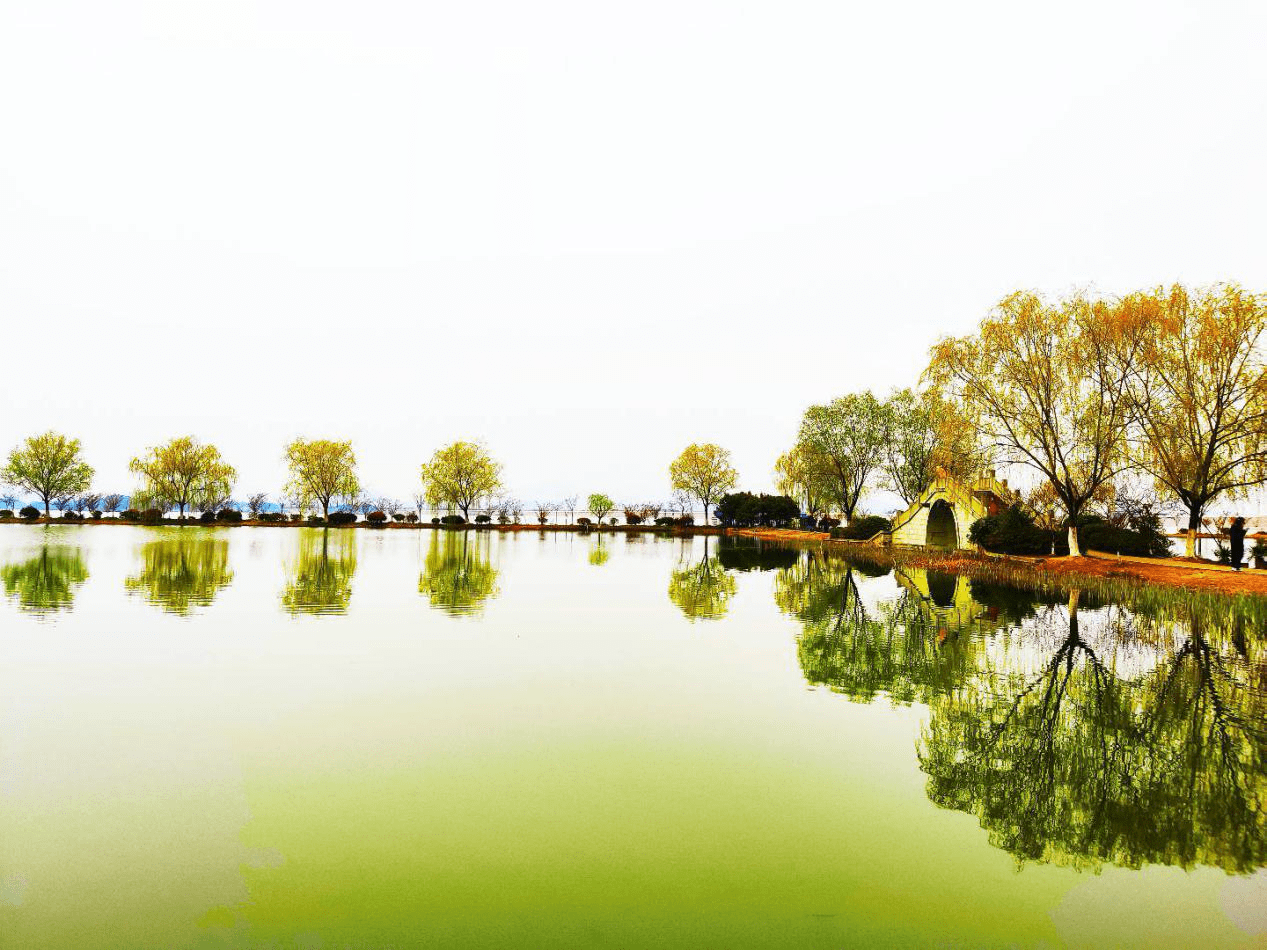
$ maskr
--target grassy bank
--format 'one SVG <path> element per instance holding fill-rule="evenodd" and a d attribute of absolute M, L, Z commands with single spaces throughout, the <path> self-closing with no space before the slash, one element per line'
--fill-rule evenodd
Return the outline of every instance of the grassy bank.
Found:
<path fill-rule="evenodd" d="M 757 529 L 733 529 L 731 534 L 817 547 L 851 558 L 890 567 L 908 566 L 964 575 L 984 580 L 1055 593 L 1081 590 L 1112 600 L 1135 600 L 1149 588 L 1177 589 L 1208 594 L 1244 596 L 1267 601 L 1267 571 L 1212 569 L 1176 559 L 1122 560 L 1106 557 L 1014 557 L 983 554 L 966 551 L 936 552 L 918 548 L 886 548 L 859 542 L 833 540 L 821 533 Z"/>

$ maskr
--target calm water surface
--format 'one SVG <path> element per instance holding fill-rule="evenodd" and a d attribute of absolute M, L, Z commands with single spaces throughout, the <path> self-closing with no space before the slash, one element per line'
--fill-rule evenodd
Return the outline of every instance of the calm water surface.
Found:
<path fill-rule="evenodd" d="M 0 528 L 0 948 L 476 948 L 1267 947 L 1266 739 L 1267 654 L 1258 608 L 1078 603 L 915 570 L 885 573 L 807 552 L 706 541 L 604 535 L 15 526 Z"/>

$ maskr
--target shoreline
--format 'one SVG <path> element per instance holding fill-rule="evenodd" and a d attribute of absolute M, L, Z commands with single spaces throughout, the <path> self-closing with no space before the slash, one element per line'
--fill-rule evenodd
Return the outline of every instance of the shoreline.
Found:
<path fill-rule="evenodd" d="M 172 518 L 151 522 L 126 520 L 121 518 L 79 519 L 46 518 L 41 516 L 35 519 L 16 518 L 0 520 L 0 525 L 51 526 L 79 527 L 107 525 L 129 527 L 168 528 L 236 528 L 251 527 L 281 529 L 305 528 L 358 529 L 377 531 L 399 530 L 488 531 L 511 533 L 530 531 L 543 532 L 652 534 L 671 536 L 706 535 L 719 536 L 728 532 L 722 526 L 636 525 L 526 524 L 446 524 L 395 522 L 374 524 L 361 520 L 348 524 L 310 524 L 306 521 L 261 521 L 245 519 L 239 522 L 203 522 L 195 518 L 182 521 Z"/>
<path fill-rule="evenodd" d="M 1033 587 L 1088 588 L 1101 587 L 1115 582 L 1232 595 L 1267 597 L 1267 570 L 1242 569 L 1238 572 L 1227 566 L 1215 564 L 1199 565 L 1179 559 L 1120 558 L 1095 552 L 1079 557 L 1028 557 L 990 554 L 961 550 L 935 553 L 921 548 L 881 547 L 860 541 L 834 540 L 824 533 L 771 529 L 729 529 L 729 534 L 785 543 L 810 543 L 851 556 L 894 567 L 908 565 L 996 581 L 1004 574 L 1009 582 Z"/>

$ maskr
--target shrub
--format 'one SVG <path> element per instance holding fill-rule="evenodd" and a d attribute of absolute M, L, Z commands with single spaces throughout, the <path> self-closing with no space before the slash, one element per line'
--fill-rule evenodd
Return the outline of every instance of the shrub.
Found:
<path fill-rule="evenodd" d="M 1170 555 L 1170 542 L 1161 530 L 1160 521 L 1157 515 L 1150 513 L 1128 519 L 1127 527 L 1115 527 L 1095 515 L 1079 518 L 1079 543 L 1083 550 L 1092 550 L 1141 557 L 1165 557 Z"/>
<path fill-rule="evenodd" d="M 749 492 L 739 492 L 723 495 L 716 507 L 716 517 L 725 526 L 783 526 L 794 522 L 800 515 L 799 505 L 792 499 L 786 496 L 765 494 L 755 495 Z"/>
<path fill-rule="evenodd" d="M 418 523 L 419 519 L 418 514 L 412 512 L 405 515 L 405 519 L 409 524 Z"/>
<path fill-rule="evenodd" d="M 388 517 L 386 513 L 382 511 L 373 511 L 366 515 L 366 520 L 369 524 L 379 526 L 385 524 L 388 519 Z"/>
<path fill-rule="evenodd" d="M 625 515 L 626 523 L 630 525 L 639 525 L 644 521 L 641 515 L 626 510 Z"/>
<path fill-rule="evenodd" d="M 401 513 L 396 513 L 392 515 L 393 520 L 398 523 L 404 522 L 407 516 Z M 416 521 L 416 515 L 415 518 Z"/>
<path fill-rule="evenodd" d="M 343 526 L 350 525 L 356 522 L 357 516 L 356 512 L 346 511 L 338 511 L 330 514 L 328 519 L 330 526 Z"/>
<path fill-rule="evenodd" d="M 489 524 L 491 520 L 490 516 L 486 514 L 480 514 L 475 517 L 474 522 L 477 524 Z"/>
<path fill-rule="evenodd" d="M 219 511 L 216 515 L 216 520 L 221 523 L 236 524 L 242 523 L 243 519 L 242 512 L 235 509 L 226 508 Z"/>
<path fill-rule="evenodd" d="M 435 525 L 439 525 L 441 523 L 440 518 L 434 516 L 431 520 L 431 524 Z"/>
<path fill-rule="evenodd" d="M 444 516 L 439 519 L 438 523 L 444 525 L 462 525 L 466 523 L 464 516 L 454 514 Z"/>
<path fill-rule="evenodd" d="M 102 520 L 103 516 L 103 512 L 99 510 L 93 510 L 91 513 L 91 518 L 94 520 Z"/>
<path fill-rule="evenodd" d="M 0 509 L 0 520 L 10 520 L 14 518 L 14 512 L 10 509 Z"/>
<path fill-rule="evenodd" d="M 32 520 L 36 519 L 40 516 L 40 512 L 37 508 L 28 505 L 22 508 L 19 513 L 23 519 Z"/>
<path fill-rule="evenodd" d="M 978 520 L 969 527 L 969 539 L 989 551 L 997 553 L 1024 555 L 1050 555 L 1054 544 L 1056 554 L 1068 554 L 1067 544 L 1063 540 L 1063 533 L 1039 528 L 1028 514 L 1017 504 L 995 514 Z"/>
<path fill-rule="evenodd" d="M 302 515 L 299 513 L 293 513 L 288 516 L 291 523 L 297 523 L 302 521 Z"/>
<path fill-rule="evenodd" d="M 325 525 L 325 521 L 321 516 L 313 514 L 307 520 L 307 524 L 311 526 L 321 526 Z"/>
<path fill-rule="evenodd" d="M 659 526 L 669 526 L 674 524 L 676 520 L 674 517 L 668 516 L 663 516 L 655 518 L 655 524 Z"/>
<path fill-rule="evenodd" d="M 261 512 L 256 516 L 256 520 L 262 523 L 278 523 L 286 521 L 286 516 L 279 512 Z"/>
<path fill-rule="evenodd" d="M 837 526 L 830 529 L 831 537 L 852 540 L 868 540 L 880 532 L 891 530 L 892 524 L 889 519 L 876 515 L 866 515 L 856 519 L 847 526 Z"/>
<path fill-rule="evenodd" d="M 580 517 L 577 521 L 578 524 L 584 526 L 590 526 L 592 523 L 590 518 L 584 517 Z"/>
<path fill-rule="evenodd" d="M 119 517 L 123 520 L 131 522 L 138 522 L 141 517 L 141 513 L 135 509 L 130 508 L 120 513 Z"/>
<path fill-rule="evenodd" d="M 213 523 L 216 519 L 216 513 L 213 511 L 205 511 L 200 514 L 198 521 L 205 524 Z"/>
<path fill-rule="evenodd" d="M 818 530 L 830 532 L 833 529 L 841 526 L 841 519 L 830 517 L 824 517 L 819 520 L 818 525 Z"/>
<path fill-rule="evenodd" d="M 159 509 L 155 508 L 151 508 L 143 511 L 140 516 L 141 521 L 148 524 L 154 524 L 163 520 L 163 512 Z"/>

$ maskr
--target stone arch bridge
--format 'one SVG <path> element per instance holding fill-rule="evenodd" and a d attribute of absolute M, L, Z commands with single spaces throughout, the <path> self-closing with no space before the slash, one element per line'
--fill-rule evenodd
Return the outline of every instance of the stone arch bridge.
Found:
<path fill-rule="evenodd" d="M 972 523 L 981 518 L 997 512 L 1012 503 L 1013 495 L 1005 480 L 997 480 L 994 471 L 989 471 L 969 484 L 944 476 L 937 477 L 916 502 L 893 518 L 893 529 L 872 539 L 880 543 L 945 550 L 975 547 L 967 536 Z"/>

